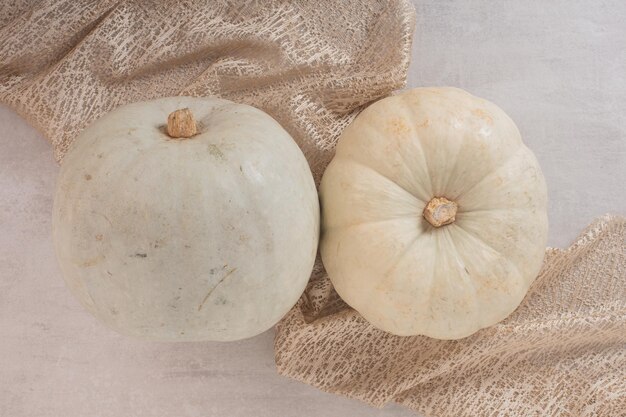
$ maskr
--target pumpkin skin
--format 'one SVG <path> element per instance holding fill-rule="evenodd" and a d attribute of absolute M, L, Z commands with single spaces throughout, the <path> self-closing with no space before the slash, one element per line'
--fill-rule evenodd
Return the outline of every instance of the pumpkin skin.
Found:
<path fill-rule="evenodd" d="M 102 117 L 82 132 L 64 159 L 59 176 L 54 206 L 53 233 L 56 252 L 67 284 L 83 305 L 100 320 L 121 333 L 148 339 L 175 341 L 230 341 L 254 336 L 272 327 L 298 300 L 310 276 L 317 251 L 319 224 L 319 205 L 314 181 L 305 157 L 288 133 L 272 118 L 257 108 L 213 98 L 172 97 L 123 106 Z M 198 134 L 189 138 L 174 139 L 165 132 L 169 113 L 187 107 L 198 121 Z"/>
<path fill-rule="evenodd" d="M 523 143 L 515 123 L 494 104 L 454 88 L 419 88 L 378 101 L 363 111 L 340 137 L 334 158 L 329 165 L 321 182 L 322 225 L 321 256 L 337 293 L 375 327 L 397 335 L 423 335 L 440 339 L 459 339 L 500 321 L 516 309 L 541 268 L 547 237 L 547 190 L 539 165 L 533 154 Z M 438 197 L 457 207 L 434 213 L 436 217 L 456 210 L 444 225 L 435 228 L 426 218 L 430 203 L 441 204 Z"/>

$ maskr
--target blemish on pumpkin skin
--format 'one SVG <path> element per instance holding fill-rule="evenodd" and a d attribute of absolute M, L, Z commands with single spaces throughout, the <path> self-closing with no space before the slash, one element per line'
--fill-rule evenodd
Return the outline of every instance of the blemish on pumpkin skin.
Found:
<path fill-rule="evenodd" d="M 101 234 L 99 234 L 95 236 L 95 240 L 98 241 L 102 241 L 103 239 L 103 235 Z"/>
<path fill-rule="evenodd" d="M 198 311 L 200 311 L 205 303 L 209 298 L 216 288 L 218 287 L 229 277 L 238 269 L 236 268 L 232 268 L 210 289 L 198 307 Z M 225 268 L 228 265 L 224 265 Z"/>
<path fill-rule="evenodd" d="M 486 121 L 488 125 L 493 125 L 493 118 L 485 110 L 477 108 L 477 109 L 472 110 L 472 114 Z"/>
<path fill-rule="evenodd" d="M 217 159 L 220 160 L 225 160 L 225 156 L 221 149 L 216 145 L 214 144 L 209 144 L 208 147 L 208 152 Z"/>
<path fill-rule="evenodd" d="M 403 135 L 409 133 L 411 131 L 410 127 L 406 124 L 404 120 L 400 118 L 391 118 L 393 119 L 389 119 L 388 125 L 389 129 L 392 134 Z"/>
<path fill-rule="evenodd" d="M 210 274 L 213 275 L 217 272 L 225 269 L 228 265 L 227 263 L 220 268 L 211 268 L 209 271 Z"/>
<path fill-rule="evenodd" d="M 165 246 L 166 240 L 165 238 L 160 238 L 153 241 L 152 246 L 154 248 L 159 248 Z"/>
<path fill-rule="evenodd" d="M 80 267 L 89 267 L 94 266 L 100 263 L 104 258 L 104 256 L 100 255 L 96 257 L 88 260 L 79 264 Z"/>
<path fill-rule="evenodd" d="M 92 179 L 92 176 L 89 174 L 85 174 L 84 178 L 88 181 Z"/>

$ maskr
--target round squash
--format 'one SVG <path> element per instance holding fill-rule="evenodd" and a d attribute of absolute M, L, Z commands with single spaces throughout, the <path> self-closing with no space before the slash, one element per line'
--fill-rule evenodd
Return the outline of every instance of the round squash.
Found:
<path fill-rule="evenodd" d="M 254 336 L 272 327 L 296 302 L 305 288 L 316 256 L 319 224 L 319 208 L 315 184 L 304 155 L 288 133 L 272 118 L 256 108 L 213 98 L 172 97 L 122 106 L 98 120 L 82 132 L 64 159 L 59 176 L 54 207 L 53 232 L 56 251 L 66 282 L 84 306 L 98 318 L 120 333 L 158 340 L 234 340 Z"/>
<path fill-rule="evenodd" d="M 545 182 L 536 158 L 522 142 L 519 132 L 512 120 L 494 104 L 455 88 L 420 88 L 380 100 L 363 111 L 340 137 L 335 156 L 323 176 L 320 191 L 323 215 L 321 253 L 325 267 L 339 295 L 377 328 L 399 335 L 424 335 L 441 339 L 462 338 L 503 319 L 518 306 L 541 268 L 547 237 L 547 194 Z"/>

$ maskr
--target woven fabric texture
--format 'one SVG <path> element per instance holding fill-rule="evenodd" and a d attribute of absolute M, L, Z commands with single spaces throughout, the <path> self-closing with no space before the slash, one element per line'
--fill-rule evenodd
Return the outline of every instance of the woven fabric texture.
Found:
<path fill-rule="evenodd" d="M 216 96 L 258 107 L 270 114 L 293 136 L 307 157 L 317 180 L 331 157 L 334 144 L 341 131 L 365 105 L 405 85 L 415 18 L 413 7 L 408 0 L 289 1 L 285 0 L 255 1 L 189 1 L 179 2 L 132 0 L 73 1 L 69 0 L 18 0 L 0 6 L 0 100 L 13 108 L 52 142 L 57 160 L 61 161 L 72 141 L 85 126 L 119 105 L 165 96 Z"/>
<path fill-rule="evenodd" d="M 280 373 L 324 390 L 365 401 L 379 407 L 390 401 L 398 402 L 429 417 L 524 416 L 612 417 L 626 415 L 626 217 L 606 216 L 592 223 L 568 249 L 547 249 L 543 268 L 519 308 L 504 321 L 464 339 L 453 341 L 438 340 L 425 337 L 399 337 L 375 329 L 339 298 L 322 269 L 318 269 L 299 303 L 279 325 L 275 341 L 276 363 Z"/>

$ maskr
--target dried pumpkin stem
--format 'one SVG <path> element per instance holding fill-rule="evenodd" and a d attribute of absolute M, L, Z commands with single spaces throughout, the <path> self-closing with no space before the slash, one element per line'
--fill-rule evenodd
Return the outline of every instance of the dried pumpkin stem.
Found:
<path fill-rule="evenodd" d="M 182 139 L 189 138 L 197 134 L 197 126 L 191 110 L 188 108 L 184 108 L 175 111 L 169 114 L 167 122 L 167 133 L 170 137 Z"/>
<path fill-rule="evenodd" d="M 454 222 L 458 207 L 457 203 L 449 200 L 444 197 L 434 197 L 429 201 L 424 210 L 423 213 L 424 218 L 434 227 L 440 227 Z"/>

